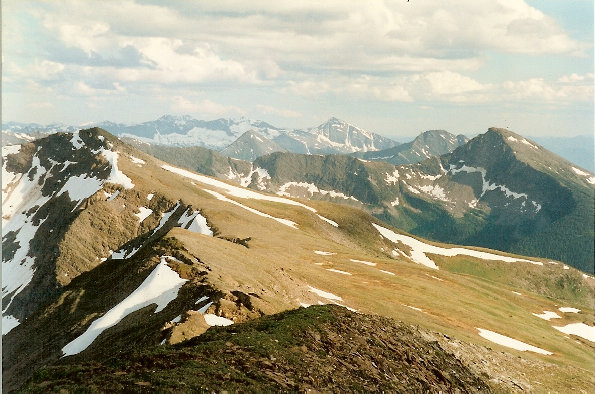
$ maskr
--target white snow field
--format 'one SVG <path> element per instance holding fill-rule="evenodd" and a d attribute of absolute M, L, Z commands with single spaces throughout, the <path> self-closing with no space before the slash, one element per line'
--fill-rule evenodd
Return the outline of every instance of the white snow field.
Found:
<path fill-rule="evenodd" d="M 153 211 L 151 209 L 144 207 L 139 207 L 139 213 L 134 214 L 139 218 L 140 223 L 142 223 L 147 217 L 151 215 Z"/>
<path fill-rule="evenodd" d="M 554 326 L 552 327 L 564 333 L 571 335 L 575 335 L 595 343 L 595 327 L 582 323 L 573 323 L 565 326 Z"/>
<path fill-rule="evenodd" d="M 77 354 L 83 351 L 105 330 L 116 325 L 124 318 L 131 313 L 151 304 L 157 304 L 154 314 L 162 311 L 170 302 L 176 298 L 179 290 L 187 280 L 182 278 L 173 270 L 167 264 L 166 259 L 174 259 L 173 257 L 167 256 L 162 256 L 161 261 L 137 289 L 122 301 L 92 323 L 85 332 L 62 348 L 63 357 Z"/>
<path fill-rule="evenodd" d="M 530 351 L 546 355 L 550 355 L 553 353 L 548 351 L 534 346 L 512 338 L 497 333 L 492 331 L 480 328 L 477 328 L 480 336 L 490 341 L 503 346 L 515 349 L 521 351 Z"/>
<path fill-rule="evenodd" d="M 556 313 L 552 311 L 545 311 L 541 314 L 531 313 L 535 316 L 548 321 L 551 319 L 560 319 L 561 317 Z"/>
<path fill-rule="evenodd" d="M 325 291 L 309 286 L 309 291 L 314 293 L 318 295 L 323 298 L 329 299 L 330 300 L 343 301 L 341 297 L 335 295 L 329 292 L 325 292 Z"/>
<path fill-rule="evenodd" d="M 561 307 L 557 309 L 564 313 L 577 313 L 581 311 L 581 310 L 576 308 L 570 307 Z"/>
<path fill-rule="evenodd" d="M 204 235 L 213 236 L 213 231 L 208 227 L 207 221 L 205 217 L 201 215 L 199 211 L 193 211 L 189 208 L 180 218 L 177 223 L 183 228 Z"/>
<path fill-rule="evenodd" d="M 524 259 L 505 256 L 484 252 L 459 247 L 451 248 L 446 248 L 428 244 L 406 235 L 396 233 L 388 229 L 373 223 L 372 225 L 378 230 L 381 235 L 393 242 L 401 242 L 412 249 L 410 257 L 413 261 L 431 268 L 438 269 L 434 261 L 427 257 L 426 253 L 447 256 L 465 255 L 487 260 L 494 260 L 508 262 L 527 262 L 538 265 L 543 265 L 543 263 Z"/>
<path fill-rule="evenodd" d="M 2 320 L 2 335 L 4 335 L 11 331 L 14 327 L 18 326 L 21 323 L 16 318 L 10 315 L 4 315 L 3 313 Z"/>
<path fill-rule="evenodd" d="M 204 318 L 206 322 L 209 326 L 228 326 L 233 324 L 234 323 L 232 320 L 212 314 L 203 314 Z"/>

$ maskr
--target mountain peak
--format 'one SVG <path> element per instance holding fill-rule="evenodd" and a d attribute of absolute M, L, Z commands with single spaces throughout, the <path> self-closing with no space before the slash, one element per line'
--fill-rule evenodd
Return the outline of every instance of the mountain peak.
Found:
<path fill-rule="evenodd" d="M 188 121 L 193 120 L 193 117 L 189 115 L 178 115 L 166 114 L 162 116 L 157 120 L 168 121 Z"/>
<path fill-rule="evenodd" d="M 333 116 L 334 117 L 329 118 L 325 124 L 349 124 L 349 123 L 345 121 Z"/>

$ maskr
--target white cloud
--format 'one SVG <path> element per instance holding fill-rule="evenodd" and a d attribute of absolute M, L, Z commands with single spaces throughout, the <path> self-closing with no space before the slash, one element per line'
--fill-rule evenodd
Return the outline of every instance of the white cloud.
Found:
<path fill-rule="evenodd" d="M 108 88 L 98 88 L 90 86 L 86 83 L 81 81 L 79 81 L 74 84 L 74 91 L 81 95 L 88 96 L 93 96 L 96 98 L 102 98 L 103 95 L 108 95 L 121 94 L 127 91 L 119 83 L 115 82 Z"/>
<path fill-rule="evenodd" d="M 502 84 L 506 98 L 519 101 L 546 102 L 556 102 L 562 104 L 579 101 L 592 101 L 594 92 L 593 84 L 586 81 L 587 77 L 583 76 L 584 79 L 578 81 L 584 81 L 588 83 L 576 84 L 568 84 L 563 82 L 581 77 L 576 75 L 574 76 L 564 76 L 559 79 L 562 83 L 551 82 L 541 78 L 532 78 L 520 81 L 507 81 Z"/>
<path fill-rule="evenodd" d="M 287 118 L 298 118 L 304 116 L 300 112 L 288 109 L 283 109 L 265 105 L 256 105 L 256 110 L 265 115 L 276 115 Z"/>
<path fill-rule="evenodd" d="M 272 0 L 199 2 L 173 1 L 152 4 L 130 0 L 102 2 L 101 7 L 92 7 L 84 0 L 9 2 L 3 23 L 6 61 L 3 78 L 10 94 L 46 92 L 29 102 L 51 102 L 53 95 L 130 99 L 166 103 L 175 111 L 209 115 L 244 114 L 246 107 L 263 114 L 297 119 L 314 106 L 317 98 L 331 99 L 336 108 L 348 102 L 372 102 L 376 104 L 416 102 L 422 107 L 436 103 L 585 102 L 593 99 L 592 74 L 579 67 L 559 66 L 553 74 L 544 72 L 543 62 L 575 56 L 591 56 L 592 44 L 576 41 L 554 19 L 528 4 L 526 0 L 474 0 L 350 1 L 338 0 L 289 2 Z M 502 64 L 514 61 L 525 77 L 518 81 L 506 71 L 487 76 L 485 71 L 497 57 Z M 261 102 L 271 103 L 282 94 L 288 97 L 281 108 L 247 101 L 249 96 L 263 98 Z M 227 92 L 234 97 L 234 107 L 223 98 Z M 195 101 L 198 89 L 202 95 Z"/>
<path fill-rule="evenodd" d="M 174 112 L 188 114 L 188 113 L 215 116 L 232 116 L 243 115 L 247 112 L 240 108 L 235 106 L 224 105 L 205 99 L 197 101 L 193 101 L 180 96 L 174 96 L 172 99 L 171 108 Z"/>
<path fill-rule="evenodd" d="M 576 73 L 571 73 L 573 74 L 563 76 L 558 79 L 558 82 L 563 83 L 575 83 L 585 81 L 593 81 L 594 77 L 594 73 L 588 73 L 581 75 L 580 75 Z"/>

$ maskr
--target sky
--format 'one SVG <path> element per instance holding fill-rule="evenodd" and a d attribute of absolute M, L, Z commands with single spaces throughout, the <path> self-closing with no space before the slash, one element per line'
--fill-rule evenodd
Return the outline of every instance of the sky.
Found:
<path fill-rule="evenodd" d="M 261 119 L 279 127 L 304 128 L 315 126 L 334 116 L 363 128 L 396 139 L 436 128 L 473 136 L 493 126 L 503 127 L 527 136 L 570 136 L 594 133 L 593 0 L 366 0 L 284 1 L 238 0 L 202 1 L 52 0 L 46 1 L 2 0 L 2 121 L 78 124 L 108 120 L 121 123 L 140 123 L 168 114 L 184 114 L 207 120 L 223 117 Z"/>

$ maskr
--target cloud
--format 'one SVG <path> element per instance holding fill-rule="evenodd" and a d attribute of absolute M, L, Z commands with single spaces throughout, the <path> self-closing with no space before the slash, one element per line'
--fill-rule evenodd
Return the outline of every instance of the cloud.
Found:
<path fill-rule="evenodd" d="M 123 94 L 126 91 L 119 83 L 115 82 L 109 87 L 93 87 L 82 81 L 79 81 L 74 84 L 74 91 L 81 95 L 86 96 L 92 96 L 95 98 L 101 98 L 105 95 Z"/>
<path fill-rule="evenodd" d="M 282 109 L 271 106 L 263 105 L 256 105 L 256 110 L 265 115 L 276 115 L 287 118 L 299 118 L 303 116 L 303 114 L 297 111 L 286 109 Z"/>
<path fill-rule="evenodd" d="M 203 99 L 198 101 L 193 101 L 181 96 L 174 96 L 172 99 L 171 108 L 174 112 L 186 114 L 190 113 L 195 114 L 215 116 L 231 116 L 244 115 L 246 112 L 242 109 L 238 107 L 219 104 L 207 99 Z"/>
<path fill-rule="evenodd" d="M 592 73 L 582 76 L 574 75 L 560 77 L 558 82 L 548 81 L 542 78 L 531 78 L 526 80 L 516 81 L 507 81 L 503 83 L 504 96 L 511 100 L 518 101 L 545 102 L 554 102 L 560 104 L 567 104 L 571 102 L 588 102 L 593 100 L 594 89 L 592 81 Z M 583 82 L 581 83 L 568 83 L 566 82 Z"/>
<path fill-rule="evenodd" d="M 422 107 L 437 103 L 572 102 L 592 101 L 592 76 L 579 66 L 569 66 L 568 58 L 581 56 L 592 57 L 592 44 L 578 41 L 555 20 L 523 0 L 496 0 L 350 1 L 338 0 L 289 2 L 272 0 L 199 2 L 173 0 L 165 2 L 124 0 L 102 2 L 101 7 L 92 7 L 84 0 L 8 2 L 3 21 L 5 67 L 3 81 L 7 95 L 46 90 L 43 97 L 35 97 L 31 102 L 51 102 L 52 93 L 70 97 L 74 100 L 88 97 L 127 100 L 160 101 L 165 96 L 172 110 L 210 115 L 244 114 L 247 107 L 264 114 L 292 118 L 302 117 L 293 98 L 313 103 L 318 99 L 332 101 L 336 107 L 352 102 L 377 104 L 418 102 Z M 497 57 L 499 66 L 511 62 L 522 71 L 523 79 L 517 80 L 506 72 L 487 74 Z M 248 102 L 247 97 L 260 97 L 264 103 L 274 103 L 282 94 L 288 99 L 285 109 Z M 543 62 L 564 58 L 565 65 L 554 72 L 544 72 Z M 192 101 L 198 91 L 208 94 L 211 101 L 202 97 Z M 225 97 L 234 96 L 236 106 L 226 105 Z"/>

